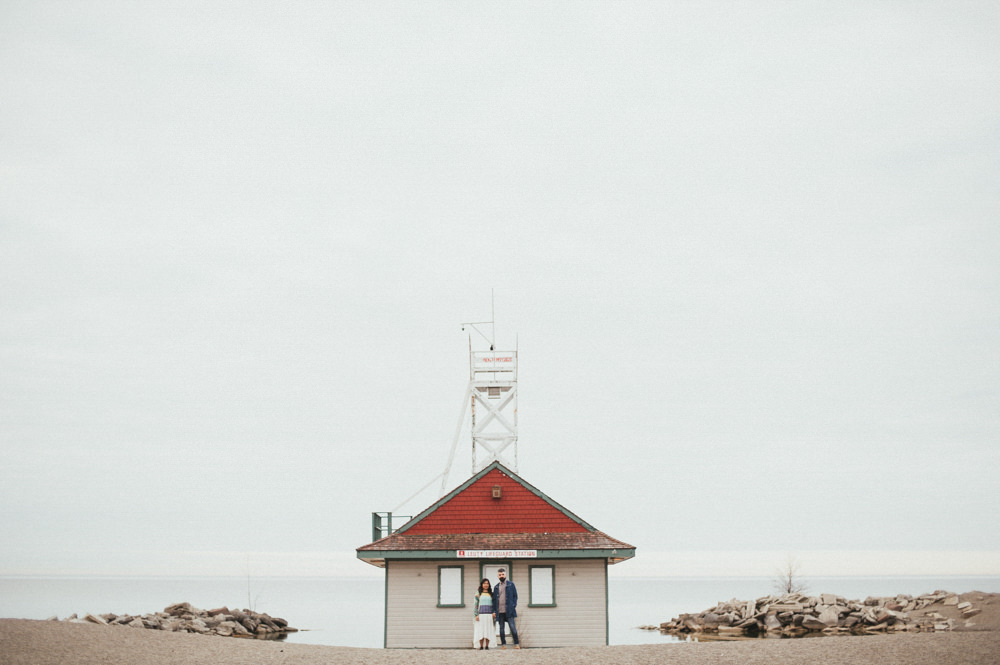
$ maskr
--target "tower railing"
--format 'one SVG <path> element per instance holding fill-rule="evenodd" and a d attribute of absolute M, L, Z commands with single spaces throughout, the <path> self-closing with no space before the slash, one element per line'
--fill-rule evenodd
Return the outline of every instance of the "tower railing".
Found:
<path fill-rule="evenodd" d="M 372 540 L 375 541 L 393 534 L 401 526 L 412 519 L 413 516 L 395 515 L 391 512 L 372 512 Z M 394 521 L 396 526 L 394 528 Z"/>

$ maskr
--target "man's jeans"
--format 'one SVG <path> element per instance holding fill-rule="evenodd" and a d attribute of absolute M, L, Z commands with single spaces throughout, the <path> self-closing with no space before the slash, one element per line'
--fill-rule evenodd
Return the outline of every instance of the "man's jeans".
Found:
<path fill-rule="evenodd" d="M 515 645 L 519 645 L 519 640 L 516 628 L 514 617 L 508 617 L 506 613 L 498 613 L 497 618 L 499 624 L 500 640 L 500 645 L 506 645 L 505 624 L 509 625 L 512 638 Z"/>

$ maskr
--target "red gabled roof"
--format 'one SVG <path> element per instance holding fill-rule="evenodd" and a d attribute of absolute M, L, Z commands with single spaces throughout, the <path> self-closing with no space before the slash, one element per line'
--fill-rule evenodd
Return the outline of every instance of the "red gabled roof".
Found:
<path fill-rule="evenodd" d="M 495 461 L 401 527 L 394 533 L 357 549 L 358 558 L 381 568 L 390 559 L 425 558 L 433 552 L 446 559 L 460 557 L 462 550 L 532 550 L 549 558 L 606 558 L 610 565 L 635 556 L 635 547 L 599 531 Z M 493 487 L 500 487 L 501 498 L 493 498 Z"/>
<path fill-rule="evenodd" d="M 400 529 L 398 533 L 409 536 L 428 535 L 490 533 L 495 534 L 555 533 L 585 533 L 594 529 L 570 513 L 511 475 L 503 472 L 498 464 L 468 484 Z M 499 487 L 502 495 L 499 499 L 493 498 L 493 487 Z"/>

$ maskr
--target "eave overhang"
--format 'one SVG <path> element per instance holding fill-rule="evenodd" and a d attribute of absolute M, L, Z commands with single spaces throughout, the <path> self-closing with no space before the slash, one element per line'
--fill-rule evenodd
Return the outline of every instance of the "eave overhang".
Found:
<path fill-rule="evenodd" d="M 459 550 L 359 550 L 357 554 L 358 558 L 365 562 L 378 567 L 385 567 L 387 560 L 471 560 L 465 557 L 458 557 Z M 530 557 L 513 557 L 515 561 L 529 561 L 533 559 L 606 559 L 610 565 L 624 561 L 635 556 L 635 548 L 628 548 L 620 549 L 609 549 L 544 550 L 534 550 L 536 556 Z M 511 560 L 511 557 L 503 557 L 497 560 Z"/>

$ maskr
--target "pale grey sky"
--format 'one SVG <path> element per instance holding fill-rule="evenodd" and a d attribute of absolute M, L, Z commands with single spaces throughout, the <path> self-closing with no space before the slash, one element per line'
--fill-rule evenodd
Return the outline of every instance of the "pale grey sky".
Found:
<path fill-rule="evenodd" d="M 0 11 L 0 573 L 209 571 L 207 561 L 231 552 L 240 575 L 249 556 L 266 572 L 369 571 L 352 553 L 370 538 L 370 511 L 389 510 L 443 469 L 468 372 L 463 321 L 488 319 L 495 288 L 498 343 L 520 348 L 520 474 L 597 527 L 640 548 L 633 570 L 700 574 L 699 561 L 719 559 L 717 573 L 735 570 L 726 553 L 784 553 L 852 551 L 857 573 L 875 570 L 886 551 L 938 552 L 934 572 L 999 572 L 1000 461 L 1000 7 L 995 3 L 250 3 L 6 2 Z M 464 439 L 454 481 L 469 472 Z"/>

